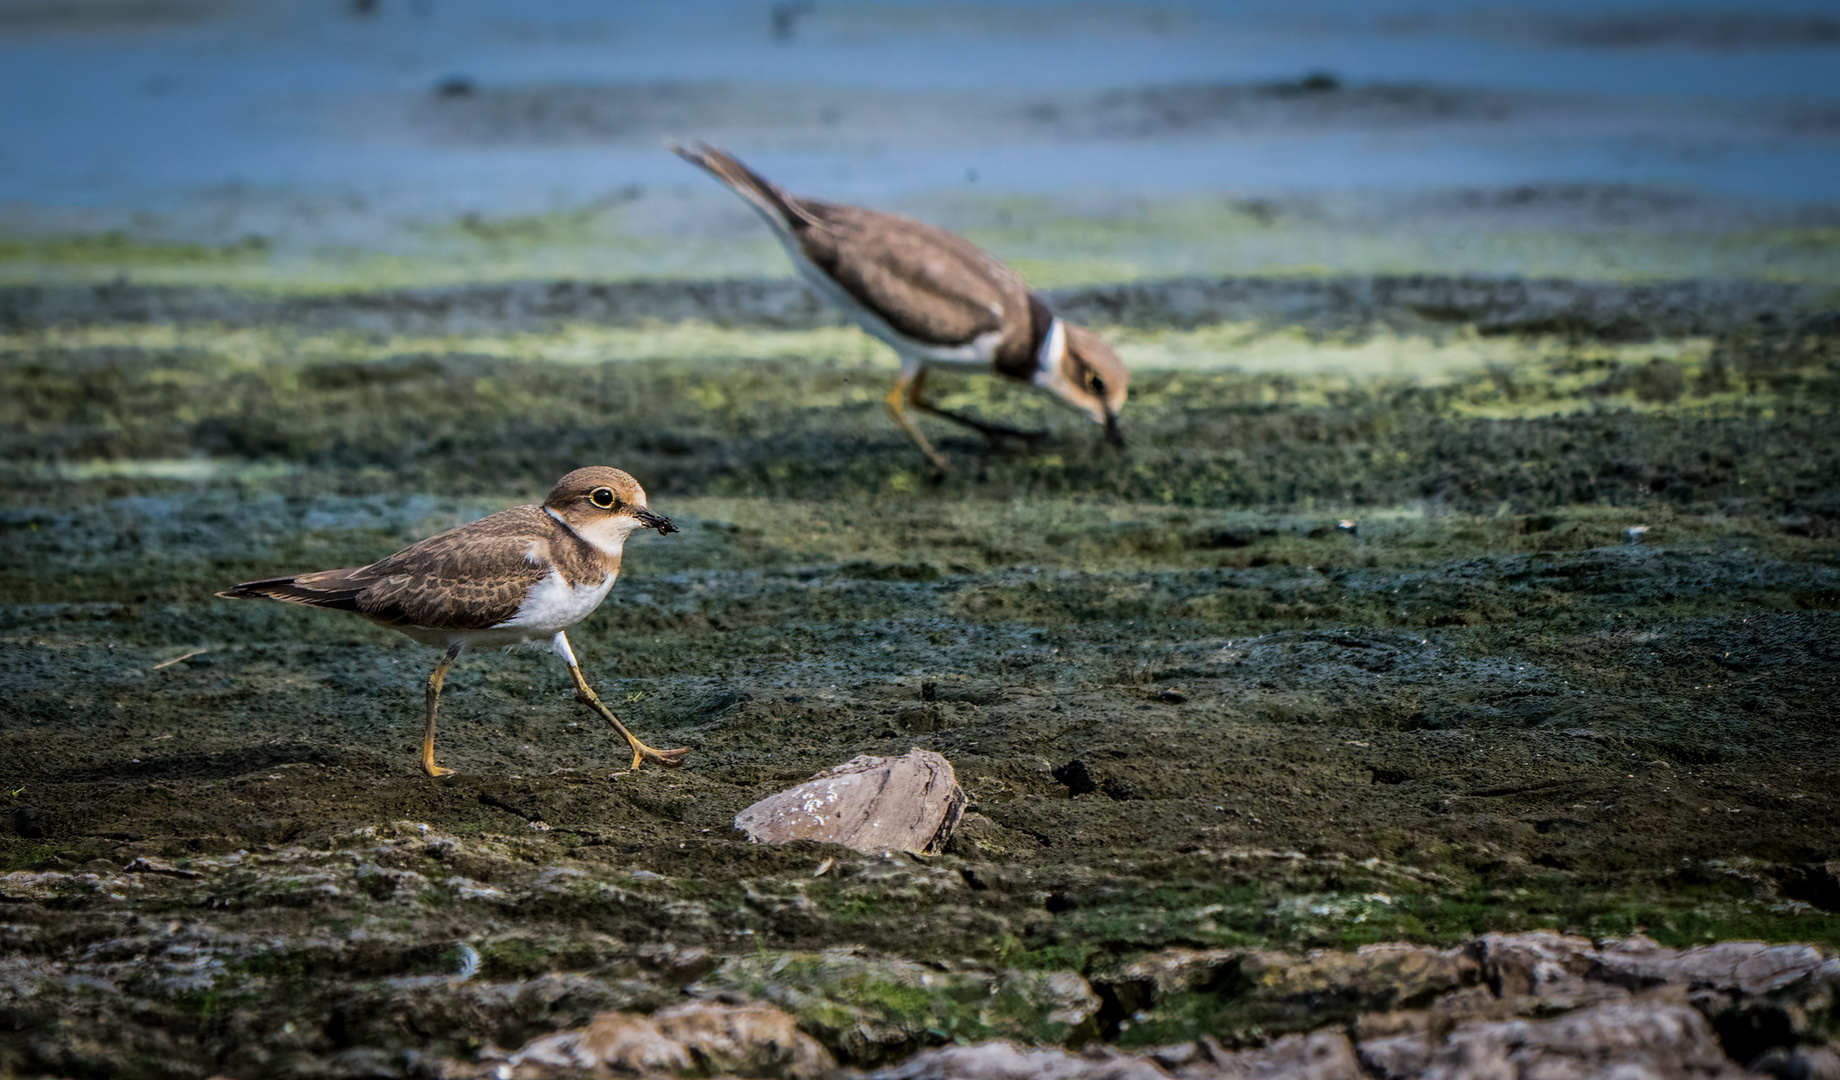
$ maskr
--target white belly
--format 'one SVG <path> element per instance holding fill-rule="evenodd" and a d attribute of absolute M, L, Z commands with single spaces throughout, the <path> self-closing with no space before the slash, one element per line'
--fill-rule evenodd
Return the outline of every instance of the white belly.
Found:
<path fill-rule="evenodd" d="M 547 638 L 580 621 L 595 610 L 608 594 L 618 574 L 610 573 L 599 584 L 569 585 L 558 571 L 552 570 L 532 590 L 513 618 L 492 629 L 518 631 L 524 639 Z"/>
<path fill-rule="evenodd" d="M 610 574 L 598 585 L 570 586 L 557 571 L 553 570 L 536 585 L 511 619 L 492 627 L 474 630 L 441 630 L 417 627 L 398 627 L 403 633 L 422 643 L 442 647 L 458 644 L 472 650 L 509 647 L 532 642 L 549 642 L 556 634 L 586 617 L 605 599 L 618 574 Z"/>

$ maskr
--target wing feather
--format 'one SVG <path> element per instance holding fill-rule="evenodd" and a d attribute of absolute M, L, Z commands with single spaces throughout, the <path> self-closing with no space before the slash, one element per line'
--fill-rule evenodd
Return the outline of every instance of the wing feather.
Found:
<path fill-rule="evenodd" d="M 547 540 L 557 527 L 539 506 L 518 506 L 421 541 L 365 567 L 321 571 L 244 583 L 218 595 L 233 598 L 265 598 L 356 613 L 387 626 L 474 631 L 495 626 L 513 619 L 529 592 L 551 569 L 530 561 L 533 543 L 547 555 Z"/>
<path fill-rule="evenodd" d="M 413 626 L 445 630 L 485 629 L 512 619 L 530 591 L 551 569 L 530 561 L 531 545 L 555 527 L 539 507 L 521 506 L 505 510 L 456 529 L 430 537 L 364 568 L 365 585 L 355 601 L 355 610 L 373 620 L 392 626 Z"/>
<path fill-rule="evenodd" d="M 988 254 L 954 234 L 902 216 L 848 206 L 809 202 L 805 204 L 825 227 L 802 230 L 797 237 L 805 256 L 864 306 L 880 315 L 897 334 L 922 343 L 951 347 L 968 345 L 982 336 L 1005 329 L 1006 308 L 1024 301 L 1029 290 L 1017 275 Z"/>

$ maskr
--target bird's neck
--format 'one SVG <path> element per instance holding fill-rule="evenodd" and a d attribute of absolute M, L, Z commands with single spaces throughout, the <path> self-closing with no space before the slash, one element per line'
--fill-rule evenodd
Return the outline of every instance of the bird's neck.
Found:
<path fill-rule="evenodd" d="M 561 531 L 560 543 L 552 545 L 552 557 L 556 559 L 564 574 L 572 582 L 586 580 L 598 581 L 603 576 L 617 575 L 620 568 L 626 531 L 622 531 L 605 536 L 593 535 L 594 530 L 578 530 L 552 508 L 545 507 L 545 511 L 556 523 Z"/>
<path fill-rule="evenodd" d="M 1033 358 L 1036 373 L 1048 373 L 1059 369 L 1067 351 L 1067 343 L 1065 325 L 1032 291 L 1029 295 L 1029 310 L 1030 320 L 1029 353 Z"/>

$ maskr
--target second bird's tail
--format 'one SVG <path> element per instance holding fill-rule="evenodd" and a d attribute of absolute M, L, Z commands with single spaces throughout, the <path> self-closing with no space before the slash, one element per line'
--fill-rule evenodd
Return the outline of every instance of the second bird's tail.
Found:
<path fill-rule="evenodd" d="M 799 200 L 772 182 L 754 172 L 730 154 L 699 141 L 688 147 L 675 143 L 668 144 L 670 149 L 684 159 L 706 170 L 751 203 L 778 228 L 796 230 L 819 223 L 816 217 L 799 204 Z"/>

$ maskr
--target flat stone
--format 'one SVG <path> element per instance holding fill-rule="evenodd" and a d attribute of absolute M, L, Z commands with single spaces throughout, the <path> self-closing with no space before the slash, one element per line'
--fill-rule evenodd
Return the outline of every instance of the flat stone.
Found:
<path fill-rule="evenodd" d="M 1165 1048 L 1152 1053 L 1151 1058 L 1177 1080 L 1368 1080 L 1365 1072 L 1347 1036 L 1342 1031 L 1328 1030 L 1283 1036 L 1262 1047 L 1238 1051 L 1227 1051 L 1212 1038 L 1205 1037 L 1185 1046 Z"/>
<path fill-rule="evenodd" d="M 1577 1008 L 1628 997 L 1627 988 L 1602 980 L 1603 968 L 1596 947 L 1587 939 L 1546 931 L 1533 931 L 1514 934 L 1487 934 L 1466 946 L 1481 965 L 1486 982 L 1505 1003 L 1532 998 L 1540 1008 L 1551 1010 Z"/>
<path fill-rule="evenodd" d="M 1170 1074 L 1147 1059 L 1097 1047 L 1084 1054 L 1049 1047 L 1024 1048 L 1007 1041 L 996 1041 L 967 1046 L 954 1046 L 924 1051 L 898 1065 L 871 1073 L 868 1080 L 1168 1080 Z"/>
<path fill-rule="evenodd" d="M 1805 945 L 1777 945 L 1752 941 L 1728 941 L 1676 951 L 1639 936 L 1626 939 L 1607 941 L 1597 955 L 1606 979 L 1629 982 L 1633 985 L 1678 984 L 1742 995 L 1763 995 L 1804 979 L 1840 976 L 1840 966 L 1817 948 Z"/>
<path fill-rule="evenodd" d="M 1516 1020 L 1464 1024 L 1451 1031 L 1444 1044 L 1432 1050 L 1420 1080 L 1493 1080 L 1498 1077 L 1536 1077 L 1568 1080 L 1743 1080 L 1747 1073 L 1726 1057 L 1710 1024 L 1702 1014 L 1684 1002 L 1632 1001 L 1607 1003 L 1577 1010 L 1548 1021 Z"/>
<path fill-rule="evenodd" d="M 1141 1055 L 1094 1046 L 1078 1053 L 1052 1048 L 1025 1049 L 1006 1041 L 925 1050 L 902 1064 L 871 1073 L 869 1080 L 1170 1080 L 1367 1080 L 1346 1036 L 1337 1030 L 1284 1037 L 1257 1049 L 1230 1052 L 1210 1038 Z"/>
<path fill-rule="evenodd" d="M 756 843 L 779 844 L 802 839 L 839 844 L 866 853 L 912 852 L 919 854 L 938 853 L 950 837 L 966 801 L 949 762 L 940 754 L 915 748 L 902 757 L 886 758 L 863 755 L 819 773 L 804 783 L 751 805 L 735 817 L 735 826 Z"/>
<path fill-rule="evenodd" d="M 776 1076 L 796 1080 L 813 1080 L 836 1072 L 836 1063 L 827 1050 L 797 1028 L 793 1017 L 768 1005 L 685 1002 L 648 1017 L 614 1010 L 597 1013 L 586 1026 L 543 1036 L 510 1053 L 486 1049 L 476 1070 L 454 1068 L 448 1075 L 537 1080 L 553 1077 L 592 1075 L 676 1075 L 693 1069 L 752 1076 Z"/>

